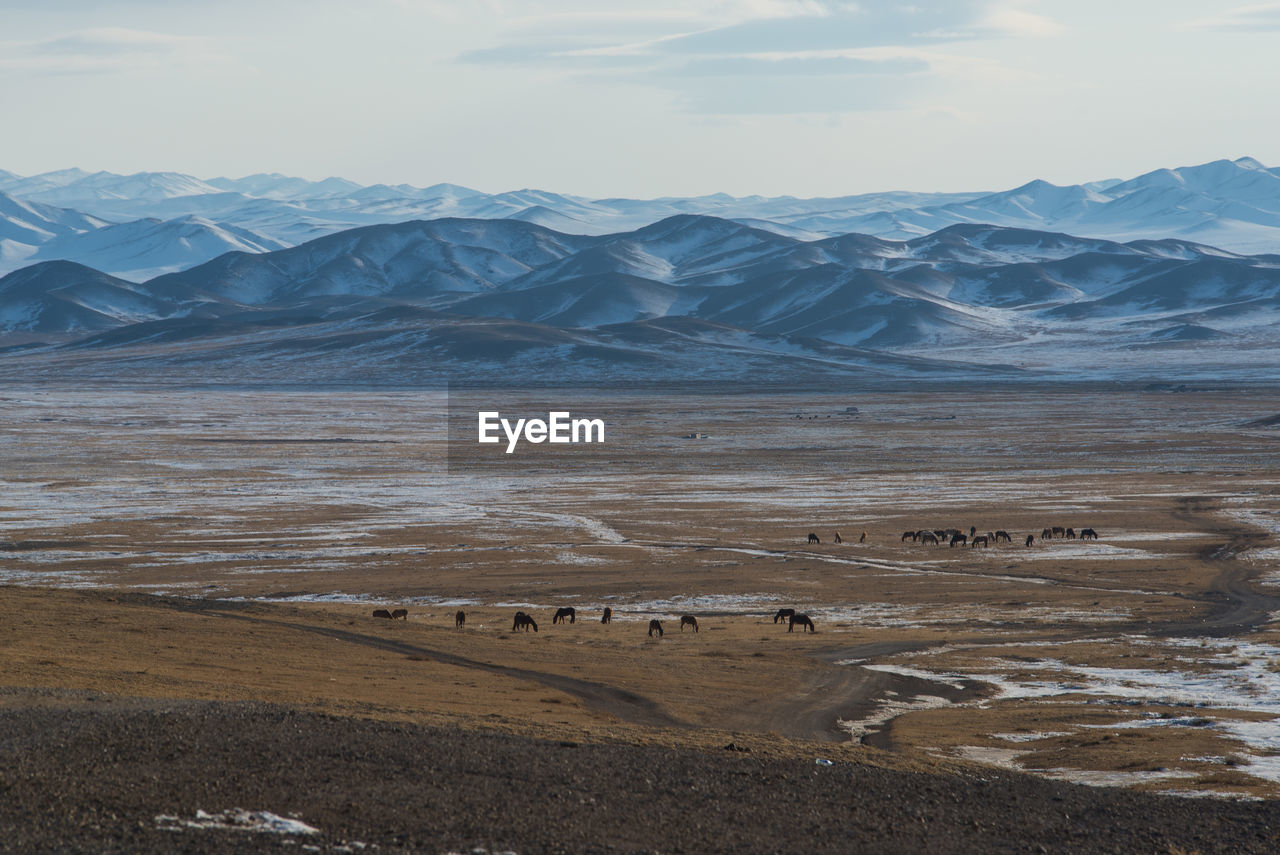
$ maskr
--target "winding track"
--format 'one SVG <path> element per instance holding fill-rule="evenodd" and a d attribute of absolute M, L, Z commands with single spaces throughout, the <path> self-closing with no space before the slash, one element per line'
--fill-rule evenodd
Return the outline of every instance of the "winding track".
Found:
<path fill-rule="evenodd" d="M 252 615 L 220 608 L 213 600 L 206 609 L 197 604 L 177 606 L 184 609 L 231 619 L 286 628 L 319 635 L 349 644 L 354 644 L 403 655 L 423 657 L 446 664 L 534 682 L 579 698 L 589 708 L 614 715 L 623 720 L 641 725 L 688 728 L 692 725 L 666 713 L 655 701 L 624 689 L 604 684 L 556 674 L 483 662 L 447 652 L 370 634 Z"/>

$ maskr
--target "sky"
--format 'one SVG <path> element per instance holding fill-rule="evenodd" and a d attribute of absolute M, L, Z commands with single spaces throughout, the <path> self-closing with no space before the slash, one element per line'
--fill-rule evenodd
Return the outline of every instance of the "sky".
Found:
<path fill-rule="evenodd" d="M 1002 190 L 1038 178 L 1062 184 L 1134 176 L 1147 171 L 1248 155 L 1276 167 L 1280 157 L 1280 4 L 1160 0 L 624 0 L 360 0 L 0 0 L 0 168 L 23 175 L 71 167 L 118 172 L 172 170 L 208 178 L 274 171 L 318 180 L 335 174 L 361 183 L 460 184 L 491 193 L 530 187 L 595 197 L 708 194 L 824 196 L 893 190 L 944 191 Z"/>

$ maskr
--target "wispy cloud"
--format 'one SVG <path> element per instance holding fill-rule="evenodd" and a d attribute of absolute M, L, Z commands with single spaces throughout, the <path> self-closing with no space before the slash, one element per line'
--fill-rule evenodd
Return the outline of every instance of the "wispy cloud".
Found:
<path fill-rule="evenodd" d="M 984 29 L 993 30 L 1002 35 L 1017 37 L 1042 37 L 1058 35 L 1063 32 L 1063 27 L 1056 20 L 1027 8 L 1029 4 L 1018 0 L 1007 0 L 990 6 L 981 24 Z"/>
<path fill-rule="evenodd" d="M 0 43 L 0 70 L 50 75 L 118 73 L 140 71 L 154 71 L 186 65 L 205 65 L 226 60 L 215 52 L 203 38 L 113 27 L 78 30 L 38 41 Z"/>
<path fill-rule="evenodd" d="M 952 43 L 982 39 L 1048 35 L 1057 31 L 1053 21 L 1030 10 L 1031 0 L 918 0 L 909 4 L 888 0 L 845 2 L 810 0 L 724 0 L 669 9 L 646 7 L 598 12 L 588 9 L 546 17 L 517 19 L 496 46 L 466 52 L 458 58 L 465 63 L 518 65 L 570 73 L 611 74 L 610 81 L 658 87 L 676 93 L 677 102 L 700 112 L 837 112 L 902 107 L 928 88 L 925 78 L 936 72 L 927 51 Z"/>
<path fill-rule="evenodd" d="M 1243 6 L 1228 10 L 1218 15 L 1185 22 L 1184 27 L 1188 29 L 1232 31 L 1237 32 L 1272 32 L 1280 30 L 1280 3 L 1269 3 L 1265 4 Z"/>

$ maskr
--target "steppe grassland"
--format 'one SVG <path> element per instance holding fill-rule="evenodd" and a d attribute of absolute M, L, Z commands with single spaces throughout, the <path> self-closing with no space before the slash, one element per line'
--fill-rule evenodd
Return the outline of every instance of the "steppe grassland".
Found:
<path fill-rule="evenodd" d="M 1278 393 L 1005 388 L 805 395 L 565 394 L 565 409 L 605 418 L 615 442 L 505 462 L 448 452 L 443 426 L 449 403 L 441 393 L 60 390 L 11 388 L 3 394 L 0 578 L 6 590 L 6 684 L 199 697 L 261 697 L 363 715 L 446 718 L 480 726 L 582 731 L 592 738 L 674 739 L 726 731 L 799 738 L 855 736 L 880 747 L 1015 766 L 1075 779 L 1181 791 L 1273 795 L 1278 777 L 1271 699 L 1280 639 L 1268 621 L 1277 543 L 1277 432 L 1245 423 L 1280 411 Z M 983 550 L 902 543 L 906 529 L 1007 529 L 1015 542 Z M 651 616 L 667 620 L 698 613 L 704 630 L 652 641 L 643 632 Z M 652 709 L 537 679 L 529 674 L 567 676 L 652 701 Z M 1048 525 L 1097 528 L 1102 539 L 1021 545 Z M 812 614 L 820 632 L 801 638 L 769 621 L 784 604 Z M 547 624 L 535 638 L 513 635 L 507 622 L 519 607 Z M 409 623 L 389 626 L 367 616 L 380 605 L 408 606 Z M 571 627 L 549 627 L 551 610 L 574 604 L 584 619 Z M 398 639 L 403 651 L 373 647 L 353 636 Z M 222 601 L 218 609 L 182 610 L 185 598 Z M 471 614 L 464 634 L 451 626 L 457 607 Z M 618 615 L 612 628 L 597 623 L 606 604 Z M 466 658 L 463 664 L 409 648 Z"/>

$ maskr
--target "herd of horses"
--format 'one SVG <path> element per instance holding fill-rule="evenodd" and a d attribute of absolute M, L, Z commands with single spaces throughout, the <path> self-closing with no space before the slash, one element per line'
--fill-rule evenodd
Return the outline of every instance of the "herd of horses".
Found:
<path fill-rule="evenodd" d="M 778 609 L 773 620 L 774 625 L 786 619 L 789 633 L 797 626 L 801 626 L 803 631 L 815 632 L 814 624 L 807 615 L 799 614 L 792 608 Z M 511 631 L 538 632 L 538 625 L 534 618 L 523 611 L 516 611 Z M 576 623 L 576 610 L 572 607 L 558 608 L 552 619 L 553 624 Z M 384 609 L 376 609 L 371 613 L 374 618 L 407 620 L 408 612 L 402 608 L 391 611 Z M 693 615 L 681 615 L 680 620 L 680 632 L 690 627 L 695 634 L 700 631 L 698 619 Z M 665 632 L 662 623 L 656 619 L 650 619 L 648 627 L 648 636 L 652 637 L 656 634 L 660 639 Z M 455 615 L 455 627 L 460 629 L 465 628 L 466 614 L 464 610 L 458 610 Z M 611 607 L 605 607 L 600 621 L 604 624 L 612 624 L 613 611 Z"/>
<path fill-rule="evenodd" d="M 1007 531 L 999 530 L 979 535 L 975 526 L 971 526 L 967 533 L 960 529 L 951 528 L 941 529 L 922 529 L 904 532 L 901 537 L 901 542 L 911 541 L 915 543 L 940 545 L 946 543 L 951 546 L 987 547 L 1002 541 L 1011 543 L 1013 539 Z M 1098 539 L 1098 535 L 1094 528 L 1081 528 L 1078 534 L 1073 527 L 1051 526 L 1043 529 L 1040 535 L 1042 541 L 1059 537 L 1067 539 Z M 1027 548 L 1036 544 L 1036 535 L 1027 533 L 1024 543 Z"/>
<path fill-rule="evenodd" d="M 970 526 L 968 533 L 956 528 L 911 530 L 902 533 L 901 542 L 910 541 L 925 544 L 941 545 L 945 543 L 951 546 L 988 547 L 1002 541 L 1012 543 L 1012 537 L 1006 530 L 999 530 L 979 535 L 975 526 Z M 1097 540 L 1098 535 L 1094 528 L 1081 528 L 1077 536 L 1076 529 L 1069 527 L 1053 526 L 1042 529 L 1040 540 L 1048 540 L 1058 536 L 1066 539 Z M 821 537 L 815 532 L 808 532 L 808 544 L 821 544 Z M 1027 534 L 1025 540 L 1025 547 L 1032 547 L 1036 541 L 1035 534 Z M 834 542 L 841 545 L 843 541 L 839 531 L 834 531 Z M 863 530 L 858 543 L 866 543 L 867 532 Z"/>

